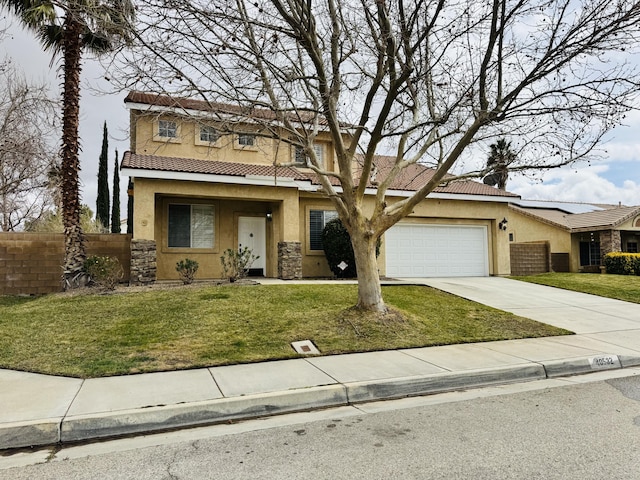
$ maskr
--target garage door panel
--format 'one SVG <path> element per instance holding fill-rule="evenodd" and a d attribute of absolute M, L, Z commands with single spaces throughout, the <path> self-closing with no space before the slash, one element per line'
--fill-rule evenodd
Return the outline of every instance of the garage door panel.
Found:
<path fill-rule="evenodd" d="M 385 234 L 387 276 L 396 277 L 433 277 L 456 276 L 488 276 L 488 262 L 487 229 L 483 226 L 458 226 L 401 224 L 393 227 Z"/>

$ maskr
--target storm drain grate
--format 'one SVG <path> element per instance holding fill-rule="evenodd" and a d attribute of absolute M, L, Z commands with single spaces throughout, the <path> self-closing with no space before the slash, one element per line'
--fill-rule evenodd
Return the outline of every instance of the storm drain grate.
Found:
<path fill-rule="evenodd" d="M 310 339 L 301 341 L 292 342 L 291 345 L 297 353 L 305 355 L 319 355 L 320 352 Z"/>

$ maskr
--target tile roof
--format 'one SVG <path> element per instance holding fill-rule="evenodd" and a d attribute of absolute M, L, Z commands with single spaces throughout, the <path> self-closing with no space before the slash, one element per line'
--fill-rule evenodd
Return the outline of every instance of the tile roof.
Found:
<path fill-rule="evenodd" d="M 612 206 L 603 210 L 599 210 L 590 212 L 573 214 L 564 212 L 556 209 L 546 209 L 522 207 L 512 205 L 511 208 L 526 215 L 563 228 L 572 232 L 608 229 L 614 228 L 629 219 L 640 214 L 640 206 Z"/>
<path fill-rule="evenodd" d="M 492 196 L 509 197 L 514 197 L 519 198 L 518 195 L 475 181 L 465 180 L 463 181 L 453 181 L 434 188 L 434 192 L 443 193 Z M 411 164 L 402 171 L 394 180 L 389 188 L 390 190 L 416 191 L 424 185 L 433 177 L 435 170 L 420 164 Z M 395 157 L 379 155 L 375 157 L 374 162 L 377 169 L 377 178 L 382 179 L 390 172 L 396 159 Z"/>
<path fill-rule="evenodd" d="M 153 106 L 208 112 L 213 114 L 234 115 L 257 120 L 277 121 L 276 111 L 265 108 L 259 108 L 252 106 L 245 106 L 185 98 L 146 92 L 134 91 L 130 91 L 123 102 L 128 103 L 135 103 Z M 312 122 L 315 117 L 315 112 L 300 110 L 295 113 L 288 113 L 289 120 L 293 122 Z M 326 125 L 326 121 L 320 117 L 320 125 Z"/>
<path fill-rule="evenodd" d="M 257 175 L 262 176 L 274 176 L 291 178 L 297 180 L 307 180 L 308 176 L 292 168 L 261 164 L 252 164 L 228 162 L 150 155 L 141 155 L 125 152 L 120 166 L 126 168 L 159 171 L 203 174 L 237 176 Z"/>
<path fill-rule="evenodd" d="M 247 176 L 251 175 L 284 177 L 300 181 L 308 181 L 316 185 L 321 184 L 312 172 L 291 167 L 286 167 L 262 164 L 252 164 L 149 155 L 140 155 L 125 151 L 121 164 L 123 168 L 157 171 L 236 176 Z M 434 191 L 440 193 L 467 195 L 510 197 L 518 198 L 517 195 L 477 182 L 469 181 L 458 181 L 437 187 Z M 434 170 L 420 165 L 411 165 L 390 186 L 390 190 L 415 191 L 423 185 L 433 176 Z M 390 157 L 376 157 L 376 165 L 380 176 L 390 170 Z M 337 180 L 332 179 L 334 184 L 338 184 Z M 370 188 L 376 188 L 371 183 Z"/>

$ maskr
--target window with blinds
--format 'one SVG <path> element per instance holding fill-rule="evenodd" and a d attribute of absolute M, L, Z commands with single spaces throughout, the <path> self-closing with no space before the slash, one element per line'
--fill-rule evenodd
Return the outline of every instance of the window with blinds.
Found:
<path fill-rule="evenodd" d="M 189 205 L 181 204 L 169 204 L 168 209 L 168 246 L 172 248 L 213 248 L 214 244 L 214 205 L 198 204 Z"/>
<path fill-rule="evenodd" d="M 323 250 L 322 239 L 322 232 L 326 223 L 333 219 L 338 217 L 337 212 L 328 210 L 310 210 L 309 223 L 309 240 L 310 250 Z"/>

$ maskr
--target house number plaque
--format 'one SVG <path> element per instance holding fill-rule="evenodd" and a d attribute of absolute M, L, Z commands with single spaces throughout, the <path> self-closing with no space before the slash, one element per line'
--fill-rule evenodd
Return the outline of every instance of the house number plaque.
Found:
<path fill-rule="evenodd" d="M 617 355 L 603 355 L 590 358 L 589 359 L 590 366 L 594 369 L 603 369 L 620 368 L 620 363 L 619 359 Z"/>

